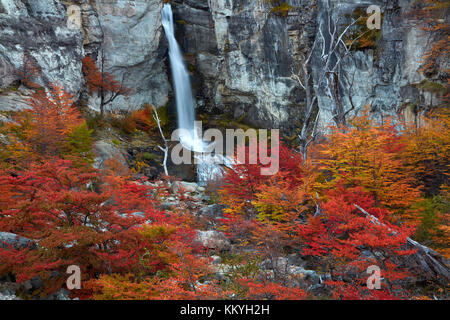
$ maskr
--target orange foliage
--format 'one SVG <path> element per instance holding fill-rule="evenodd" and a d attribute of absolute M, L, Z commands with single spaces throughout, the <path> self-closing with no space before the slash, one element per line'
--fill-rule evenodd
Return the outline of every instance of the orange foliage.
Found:
<path fill-rule="evenodd" d="M 27 166 L 33 161 L 62 155 L 67 147 L 68 138 L 74 129 L 82 124 L 81 114 L 73 104 L 74 103 L 73 96 L 65 91 L 61 86 L 51 85 L 51 89 L 47 92 L 42 88 L 36 90 L 29 99 L 30 109 L 21 112 L 14 117 L 14 122 L 7 125 L 5 129 L 7 136 L 11 143 L 7 147 L 7 159 L 3 160 L 14 164 L 19 167 Z"/>
<path fill-rule="evenodd" d="M 119 95 L 126 96 L 130 94 L 131 90 L 123 85 L 123 83 L 119 83 L 114 77 L 111 73 L 99 69 L 94 59 L 90 56 L 86 56 L 82 61 L 83 65 L 82 70 L 85 76 L 87 86 L 91 92 L 98 94 L 101 99 L 100 104 L 100 109 L 103 114 L 104 110 L 104 106 L 114 101 Z"/>
<path fill-rule="evenodd" d="M 416 184 L 424 184 L 429 195 L 438 193 L 440 186 L 447 183 L 450 175 L 450 162 L 449 158 L 450 150 L 450 110 L 446 108 L 443 109 L 437 109 L 427 116 L 422 116 L 418 125 L 413 124 L 407 125 L 403 133 L 403 142 L 405 147 L 402 153 L 402 159 L 406 168 L 414 173 L 417 181 Z"/>
<path fill-rule="evenodd" d="M 414 178 L 413 173 L 408 171 L 404 166 L 400 155 L 404 147 L 401 138 L 390 120 L 382 124 L 378 124 L 369 118 L 369 114 L 366 110 L 362 115 L 351 121 L 352 127 L 340 128 L 332 127 L 328 139 L 321 147 L 321 157 L 319 161 L 328 178 L 322 185 L 324 189 L 335 188 L 337 183 L 343 181 L 346 186 L 353 187 L 360 186 L 375 199 L 375 206 L 388 209 L 399 218 L 406 219 L 413 223 L 417 221 L 417 212 L 411 209 L 411 205 L 420 198 L 420 190 L 414 186 Z"/>

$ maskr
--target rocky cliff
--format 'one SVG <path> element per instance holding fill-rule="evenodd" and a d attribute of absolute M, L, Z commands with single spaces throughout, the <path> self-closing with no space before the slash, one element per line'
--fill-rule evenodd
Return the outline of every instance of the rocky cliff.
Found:
<path fill-rule="evenodd" d="M 365 11 L 371 5 L 378 5 L 382 11 L 382 22 L 381 29 L 374 37 L 372 46 L 354 51 L 342 64 L 341 73 L 341 78 L 345 79 L 341 89 L 341 97 L 347 110 L 351 108 L 349 99 L 351 95 L 356 108 L 370 105 L 372 111 L 380 117 L 397 114 L 401 112 L 407 117 L 413 116 L 414 112 L 437 104 L 439 100 L 439 92 L 428 90 L 422 85 L 425 81 L 439 80 L 445 72 L 446 65 L 442 64 L 441 69 L 433 75 L 429 75 L 432 80 L 426 80 L 424 75 L 420 71 L 424 56 L 430 49 L 431 36 L 420 28 L 419 21 L 414 20 L 410 14 L 414 1 L 402 0 L 320 0 L 317 26 L 325 21 L 330 14 L 332 21 L 358 11 Z M 319 87 L 317 91 L 322 120 L 326 120 L 331 118 L 329 107 L 330 102 L 323 89 Z M 317 71 L 322 68 L 318 53 L 313 56 L 313 70 L 317 76 Z"/>
<path fill-rule="evenodd" d="M 179 27 L 179 38 L 188 57 L 188 61 L 197 83 L 195 87 L 199 106 L 209 110 L 217 109 L 256 126 L 268 127 L 272 126 L 293 128 L 300 119 L 300 110 L 303 102 L 302 93 L 291 76 L 292 70 L 298 61 L 308 52 L 314 37 L 316 13 L 314 7 L 315 1 L 294 0 L 289 4 L 293 7 L 285 14 L 273 11 L 274 6 L 265 1 L 243 0 L 234 1 L 226 0 L 188 0 L 181 3 L 175 1 L 175 18 Z"/>
<path fill-rule="evenodd" d="M 0 109 L 14 109 L 24 106 L 23 96 L 27 90 L 21 85 L 26 74 L 33 81 L 45 85 L 51 83 L 59 83 L 65 86 L 67 90 L 75 94 L 80 94 L 83 83 L 83 77 L 81 71 L 81 60 L 83 56 L 83 37 L 81 31 L 67 27 L 67 16 L 65 7 L 60 1 L 52 0 L 40 1 L 0 0 Z"/>
<path fill-rule="evenodd" d="M 406 106 L 427 106 L 437 102 L 436 92 L 420 89 L 425 77 L 418 72 L 421 58 L 427 49 L 427 35 L 405 15 L 414 0 L 285 0 L 173 0 L 174 12 L 178 39 L 185 53 L 187 63 L 192 75 L 197 106 L 204 113 L 223 113 L 254 126 L 282 128 L 289 132 L 300 126 L 305 102 L 304 93 L 292 77 L 306 57 L 318 33 L 318 27 L 328 15 L 345 17 L 374 4 L 381 6 L 383 17 L 382 30 L 377 34 L 376 45 L 353 52 L 343 64 L 341 70 L 343 79 L 352 79 L 353 87 L 343 86 L 341 92 L 343 102 L 349 108 L 348 93 L 352 94 L 354 104 L 359 107 L 370 104 L 373 111 L 383 115 L 396 113 Z M 49 0 L 0 0 L 0 109 L 12 109 L 24 106 L 23 97 L 27 91 L 22 84 L 23 76 L 33 65 L 39 69 L 39 76 L 35 80 L 44 85 L 58 81 L 78 97 L 85 97 L 93 109 L 99 108 L 96 97 L 86 97 L 80 59 L 87 54 L 91 55 L 127 87 L 134 88 L 130 97 L 119 97 L 108 108 L 127 110 L 139 107 L 146 103 L 162 106 L 173 100 L 167 58 L 167 45 L 161 25 L 160 12 L 163 4 L 162 0 L 140 0 L 132 1 L 110 0 L 81 0 L 71 1 Z M 316 86 L 322 121 L 330 122 L 329 100 L 323 89 Z M 317 75 L 323 66 L 315 53 L 312 65 L 313 74 Z M 78 13 L 80 17 L 78 24 L 73 22 Z M 432 77 L 439 78 L 439 71 Z"/>

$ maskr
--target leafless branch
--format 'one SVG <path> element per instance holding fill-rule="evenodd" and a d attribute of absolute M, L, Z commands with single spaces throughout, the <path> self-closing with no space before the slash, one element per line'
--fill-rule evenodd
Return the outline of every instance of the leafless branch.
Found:
<path fill-rule="evenodd" d="M 167 162 L 169 150 L 169 147 L 167 139 L 166 139 L 161 126 L 161 122 L 159 117 L 158 114 L 157 110 L 153 105 L 152 107 L 154 112 L 154 116 L 153 117 L 158 126 L 159 131 L 164 142 L 164 148 L 160 146 L 158 146 L 159 149 L 164 152 L 163 168 L 164 168 L 165 175 L 168 176 Z"/>

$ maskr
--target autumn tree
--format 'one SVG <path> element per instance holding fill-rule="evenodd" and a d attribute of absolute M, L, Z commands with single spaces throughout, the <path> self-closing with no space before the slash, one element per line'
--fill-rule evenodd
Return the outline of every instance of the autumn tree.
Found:
<path fill-rule="evenodd" d="M 5 248 L 0 249 L 0 274 L 12 273 L 20 283 L 38 275 L 44 280 L 46 293 L 59 289 L 65 280 L 64 276 L 67 266 L 75 264 L 81 267 L 84 282 L 95 278 L 100 274 L 118 273 L 123 275 L 131 272 L 138 274 L 144 270 L 152 273 L 165 268 L 164 252 L 158 249 L 168 232 L 159 232 L 150 237 L 144 237 L 142 227 L 148 223 L 152 228 L 170 228 L 170 224 L 181 225 L 180 221 L 174 220 L 155 209 L 155 199 L 148 195 L 152 193 L 148 187 L 125 180 L 112 177 L 115 181 L 103 183 L 98 171 L 75 168 L 70 161 L 56 160 L 40 164 L 35 164 L 28 170 L 11 175 L 7 172 L 0 173 L 0 231 L 9 232 L 31 239 L 36 245 L 25 249 Z M 95 185 L 100 187 L 102 192 L 98 194 L 94 189 Z M 143 258 L 147 256 L 145 269 L 141 263 Z M 60 271 L 56 277 L 54 271 Z M 174 234 L 179 237 L 180 232 Z"/>
<path fill-rule="evenodd" d="M 90 56 L 86 56 L 83 60 L 83 67 L 82 69 L 86 79 L 86 83 L 90 91 L 97 94 L 100 98 L 100 111 L 102 116 L 105 110 L 105 106 L 111 103 L 119 96 L 128 96 L 131 90 L 123 85 L 124 79 L 119 83 L 112 74 L 104 70 L 104 63 L 102 58 L 101 64 L 101 68 L 98 67 L 95 60 Z"/>
<path fill-rule="evenodd" d="M 448 190 L 449 186 L 450 164 L 448 156 L 450 143 L 450 115 L 448 109 L 444 108 L 439 108 L 426 115 L 419 118 L 421 120 L 416 124 L 405 124 L 405 128 L 403 134 L 403 142 L 405 146 L 401 154 L 403 163 L 406 169 L 414 174 L 415 182 L 416 185 L 423 184 L 426 198 L 416 205 L 420 210 L 421 223 L 418 228 L 415 238 L 427 245 L 448 256 L 448 225 L 449 197 Z"/>
<path fill-rule="evenodd" d="M 283 214 L 291 210 L 304 201 L 304 194 L 312 192 L 312 183 L 309 179 L 310 171 L 304 165 L 302 156 L 281 144 L 279 150 L 279 171 L 275 175 L 267 176 L 261 174 L 262 164 L 238 164 L 228 171 L 224 179 L 224 183 L 219 192 L 222 204 L 226 204 L 224 224 L 225 232 L 232 238 L 246 239 L 255 225 L 254 221 L 258 220 L 263 221 L 267 219 L 273 221 L 287 219 Z M 291 191 L 295 188 L 299 188 L 299 193 Z M 250 152 L 247 147 L 246 153 Z"/>
<path fill-rule="evenodd" d="M 262 280 L 256 281 L 252 279 L 247 279 L 245 278 L 240 280 L 242 286 L 247 289 L 245 299 L 252 300 L 302 300 L 307 298 L 307 294 L 304 290 L 297 288 L 292 288 L 287 286 L 281 285 L 278 283 L 266 280 Z"/>
<path fill-rule="evenodd" d="M 9 142 L 0 154 L 3 165 L 21 168 L 27 167 L 32 162 L 57 157 L 70 159 L 80 164 L 87 164 L 91 162 L 93 157 L 91 153 L 92 141 L 91 132 L 82 118 L 81 113 L 74 104 L 73 96 L 66 92 L 61 86 L 52 85 L 49 90 L 42 88 L 37 88 L 29 98 L 30 109 L 24 110 L 13 116 L 14 121 L 9 123 L 2 128 L 6 138 Z"/>
<path fill-rule="evenodd" d="M 192 239 L 181 237 L 175 226 L 146 226 L 139 232 L 149 241 L 158 245 L 151 250 L 142 255 L 141 264 L 145 271 L 139 273 L 122 275 L 121 274 L 103 275 L 97 280 L 93 280 L 87 285 L 92 288 L 95 299 L 168 300 L 194 300 L 217 299 L 225 298 L 226 294 L 219 286 L 217 282 L 213 277 L 213 273 L 209 265 L 208 258 L 200 256 L 198 251 L 193 247 L 189 245 Z M 154 273 L 152 267 L 156 259 L 163 261 L 163 265 L 159 272 Z"/>
<path fill-rule="evenodd" d="M 448 181 L 450 173 L 450 162 L 448 156 L 450 152 L 450 112 L 448 108 L 434 110 L 428 114 L 420 117 L 418 123 L 405 124 L 402 139 L 405 146 L 402 152 L 402 158 L 405 168 L 414 173 L 417 184 L 421 184 L 425 186 L 425 192 L 429 195 L 438 195 L 441 185 L 448 185 Z"/>
<path fill-rule="evenodd" d="M 387 219 L 391 213 L 387 210 L 376 207 L 372 196 L 364 192 L 361 187 L 351 188 L 345 187 L 345 181 L 341 181 L 336 185 L 336 189 L 326 192 L 327 201 L 321 204 L 323 214 L 316 216 L 309 216 L 307 223 L 298 225 L 298 235 L 303 243 L 302 254 L 309 256 L 323 258 L 324 270 L 330 272 L 332 279 L 326 282 L 332 289 L 335 298 L 342 299 L 385 299 L 406 298 L 408 293 L 404 290 L 402 281 L 410 275 L 401 264 L 401 257 L 415 253 L 414 251 L 405 249 L 407 238 L 413 231 L 410 227 L 391 225 Z M 367 280 L 370 274 L 366 274 L 369 266 L 378 266 L 381 270 L 382 281 L 380 290 L 369 290 L 367 286 Z M 366 215 L 359 210 L 357 206 L 365 208 L 363 209 L 371 215 Z"/>
<path fill-rule="evenodd" d="M 325 175 L 322 185 L 324 189 L 334 189 L 338 183 L 343 181 L 347 187 L 360 187 L 374 198 L 375 206 L 388 209 L 398 218 L 403 218 L 418 223 L 417 212 L 410 206 L 420 198 L 420 191 L 414 184 L 414 175 L 404 167 L 400 154 L 404 147 L 402 140 L 393 123 L 387 119 L 382 125 L 371 119 L 367 109 L 362 115 L 353 119 L 350 127 L 332 127 L 331 132 L 327 137 L 327 141 L 321 146 L 320 163 Z"/>

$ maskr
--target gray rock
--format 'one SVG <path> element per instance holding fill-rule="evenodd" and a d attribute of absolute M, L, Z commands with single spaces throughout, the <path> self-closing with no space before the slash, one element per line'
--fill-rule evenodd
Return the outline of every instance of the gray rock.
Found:
<path fill-rule="evenodd" d="M 370 105 L 370 109 L 377 118 L 397 115 L 408 104 L 412 104 L 420 108 L 426 108 L 441 101 L 437 95 L 415 89 L 416 85 L 426 78 L 419 70 L 421 66 L 424 54 L 429 50 L 422 40 L 429 37 L 415 21 L 410 20 L 405 13 L 410 9 L 413 2 L 398 0 L 393 1 L 377 0 L 372 1 L 356 0 L 329 0 L 330 6 L 327 5 L 328 0 L 318 0 L 318 5 L 317 25 L 326 21 L 328 12 L 332 15 L 333 19 L 351 14 L 356 8 L 366 9 L 369 5 L 379 5 L 382 11 L 383 19 L 380 38 L 377 42 L 375 50 L 371 49 L 354 51 L 349 57 L 344 60 L 340 70 L 342 79 L 349 79 L 341 89 L 340 97 L 347 111 L 352 107 L 348 97 L 350 92 L 354 103 L 359 112 L 365 105 Z M 321 126 L 324 127 L 332 123 L 331 103 L 323 86 L 317 89 L 320 112 Z M 319 52 L 313 55 L 313 73 L 316 84 L 323 68 Z M 342 26 L 349 24 L 349 19 L 340 19 Z M 353 87 L 349 93 L 350 81 L 353 81 Z"/>
<path fill-rule="evenodd" d="M 90 51 L 103 51 L 105 71 L 112 73 L 119 82 L 123 81 L 124 86 L 132 89 L 132 93 L 127 97 L 120 96 L 106 108 L 113 110 L 128 110 L 132 108 L 140 108 L 144 103 L 149 103 L 159 107 L 167 104 L 170 88 L 164 55 L 167 47 L 161 25 L 161 11 L 163 2 L 158 0 L 134 1 L 121 1 L 99 0 L 98 6 L 92 6 L 86 3 L 83 12 L 83 24 L 86 23 Z M 90 97 L 88 105 L 96 111 L 99 107 L 99 101 L 94 97 Z M 103 47 L 98 46 L 99 38 L 103 38 Z"/>
<path fill-rule="evenodd" d="M 207 111 L 218 110 L 231 114 L 236 119 L 241 119 L 255 126 L 274 128 L 293 128 L 296 121 L 300 120 L 299 105 L 301 95 L 294 80 L 291 79 L 291 70 L 297 57 L 310 46 L 309 38 L 314 36 L 314 29 L 308 25 L 315 25 L 314 8 L 312 1 L 296 0 L 287 1 L 293 7 L 286 18 L 270 12 L 273 6 L 266 1 L 240 0 L 233 1 L 223 0 L 213 0 L 206 2 L 199 0 L 177 0 L 174 9 L 175 21 L 179 21 L 176 27 L 179 41 L 187 57 L 187 61 L 194 71 L 194 89 L 197 100 Z"/>
<path fill-rule="evenodd" d="M 81 70 L 81 61 L 83 54 L 83 40 L 81 30 L 68 28 L 66 10 L 60 1 L 54 0 L 44 0 L 40 1 L 28 0 L 2 0 L 3 14 L 0 13 L 0 90 L 10 87 L 14 82 L 22 80 L 24 74 L 30 76 L 32 81 L 48 87 L 49 83 L 62 84 L 71 93 L 77 96 L 80 92 L 84 81 Z M 13 97 L 0 93 L 0 106 L 12 109 L 23 107 L 23 101 L 18 100 L 15 106 Z M 31 71 L 34 66 L 41 71 L 34 76 Z"/>
<path fill-rule="evenodd" d="M 11 233 L 4 232 L 0 232 L 0 248 L 7 248 L 11 246 L 15 249 L 22 249 L 28 247 L 35 248 L 35 244 L 34 241 L 24 237 L 21 237 L 15 234 Z"/>
<path fill-rule="evenodd" d="M 127 166 L 127 162 L 124 156 L 117 146 L 105 140 L 100 140 L 95 142 L 94 147 L 94 153 L 98 156 L 95 158 L 94 167 L 99 169 L 103 169 L 105 161 L 111 159 L 117 160 L 120 163 L 125 166 Z"/>
<path fill-rule="evenodd" d="M 21 286 L 21 290 L 24 290 L 31 294 L 32 293 L 36 290 L 37 290 L 43 287 L 44 285 L 44 283 L 39 275 L 35 277 L 22 283 Z"/>
<path fill-rule="evenodd" d="M 9 118 L 5 116 L 0 114 L 0 124 L 4 124 L 13 122 L 13 121 L 9 119 Z M 1 139 L 0 141 L 1 143 Z"/>
<path fill-rule="evenodd" d="M 295 254 L 295 253 L 288 256 L 288 262 L 291 266 L 292 265 L 298 266 L 305 267 L 306 263 L 303 258 L 300 254 Z"/>
<path fill-rule="evenodd" d="M 212 260 L 211 264 L 215 265 L 220 264 L 222 260 L 220 256 L 214 255 L 210 257 L 212 258 Z"/>
<path fill-rule="evenodd" d="M 196 191 L 198 187 L 198 184 L 194 182 L 176 181 L 172 184 L 172 190 L 175 194 L 179 192 L 181 187 L 183 190 L 184 191 L 190 193 L 192 193 Z"/>
<path fill-rule="evenodd" d="M 313 283 L 317 284 L 321 283 L 321 279 L 319 275 L 315 271 L 311 270 L 305 270 L 304 268 L 296 266 L 290 266 L 288 269 L 289 274 L 295 276 L 295 277 L 299 277 L 303 280 L 308 280 Z"/>
<path fill-rule="evenodd" d="M 0 300 L 22 300 L 15 295 L 16 294 L 11 294 L 3 292 L 4 293 L 0 293 Z"/>
<path fill-rule="evenodd" d="M 273 260 L 271 259 L 267 259 L 261 262 L 261 268 L 264 270 L 272 270 L 277 269 L 277 270 L 282 272 L 286 270 L 289 264 L 288 259 L 284 257 L 279 257 Z"/>
<path fill-rule="evenodd" d="M 199 216 L 209 218 L 218 218 L 223 217 L 223 206 L 216 204 L 211 204 L 213 205 L 209 205 L 200 209 L 198 213 Z"/>
<path fill-rule="evenodd" d="M 51 294 L 44 299 L 47 300 L 71 300 L 69 296 L 70 296 L 70 292 L 66 289 L 61 289 Z"/>
<path fill-rule="evenodd" d="M 224 234 L 220 232 L 212 230 L 208 231 L 198 231 L 197 234 L 196 241 L 197 241 L 203 246 L 209 249 L 214 249 L 218 251 L 225 251 L 230 250 L 231 246 L 230 241 L 226 238 Z"/>

